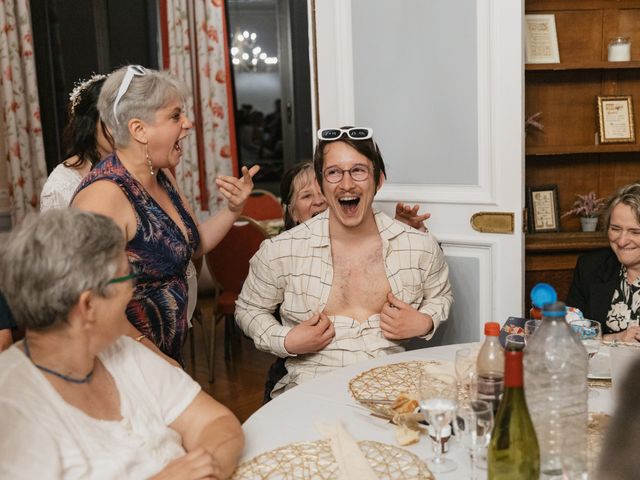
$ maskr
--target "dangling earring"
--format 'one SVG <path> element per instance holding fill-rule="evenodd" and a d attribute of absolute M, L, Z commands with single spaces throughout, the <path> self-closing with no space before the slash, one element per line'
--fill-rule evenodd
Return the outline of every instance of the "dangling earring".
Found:
<path fill-rule="evenodd" d="M 145 157 L 149 168 L 150 174 L 151 175 L 153 176 L 155 174 L 151 160 L 151 159 L 148 153 L 148 149 L 146 143 L 145 145 Z"/>

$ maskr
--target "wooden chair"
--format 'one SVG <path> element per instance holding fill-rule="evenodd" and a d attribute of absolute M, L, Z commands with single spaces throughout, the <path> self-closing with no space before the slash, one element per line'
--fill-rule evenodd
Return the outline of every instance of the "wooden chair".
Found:
<path fill-rule="evenodd" d="M 243 216 L 250 217 L 256 220 L 264 220 L 281 219 L 283 216 L 283 210 L 280 202 L 276 196 L 267 190 L 258 189 L 254 189 L 251 193 L 246 202 L 242 214 Z"/>
<path fill-rule="evenodd" d="M 264 239 L 268 238 L 267 232 L 252 218 L 240 216 L 225 237 L 213 250 L 206 254 L 206 260 L 207 266 L 215 281 L 218 284 L 214 309 L 211 321 L 211 332 L 209 346 L 209 382 L 213 382 L 213 374 L 215 347 L 215 327 L 218 319 L 225 318 L 225 361 L 231 361 L 231 349 L 232 335 L 236 327 L 234 317 L 235 303 L 249 270 L 249 261 L 256 252 Z"/>

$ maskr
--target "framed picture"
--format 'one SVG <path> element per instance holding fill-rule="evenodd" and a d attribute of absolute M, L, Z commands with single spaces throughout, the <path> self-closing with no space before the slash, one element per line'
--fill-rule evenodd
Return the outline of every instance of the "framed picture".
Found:
<path fill-rule="evenodd" d="M 558 192 L 557 185 L 542 185 L 544 186 L 527 187 L 528 212 L 530 228 L 531 233 L 550 232 L 556 232 L 560 230 L 558 203 Z"/>
<path fill-rule="evenodd" d="M 635 135 L 632 99 L 630 95 L 624 96 L 598 96 L 597 101 L 599 124 L 600 143 L 631 143 L 635 142 Z"/>
<path fill-rule="evenodd" d="M 525 63 L 531 64 L 550 63 L 560 63 L 555 18 L 554 14 L 527 14 L 525 17 Z"/>

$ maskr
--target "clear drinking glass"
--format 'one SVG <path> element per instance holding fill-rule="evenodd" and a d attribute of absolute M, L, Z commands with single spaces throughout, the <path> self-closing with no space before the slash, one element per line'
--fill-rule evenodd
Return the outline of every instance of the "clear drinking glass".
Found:
<path fill-rule="evenodd" d="M 534 334 L 539 327 L 541 323 L 541 320 L 533 319 L 525 321 L 524 332 L 524 336 L 525 344 L 529 341 L 530 337 Z"/>
<path fill-rule="evenodd" d="M 493 419 L 492 404 L 481 400 L 474 400 L 458 406 L 453 424 L 455 434 L 458 440 L 467 450 L 470 456 L 471 470 L 471 480 L 476 480 L 476 457 L 479 451 L 487 447 L 490 441 L 494 418 Z"/>
<path fill-rule="evenodd" d="M 586 349 L 590 359 L 598 353 L 602 339 L 602 335 L 601 326 L 599 322 L 592 320 L 585 319 L 583 320 L 576 320 L 571 322 L 571 328 L 578 336 Z"/>
<path fill-rule="evenodd" d="M 455 414 L 457 395 L 457 385 L 456 378 L 451 375 L 434 371 L 433 367 L 427 366 L 421 372 L 419 379 L 419 387 L 420 409 L 425 419 L 434 430 L 435 440 L 432 444 L 434 456 L 427 459 L 430 470 L 434 473 L 442 473 L 454 470 L 457 466 L 455 461 L 443 457 L 441 451 L 442 428 L 451 422 Z"/>

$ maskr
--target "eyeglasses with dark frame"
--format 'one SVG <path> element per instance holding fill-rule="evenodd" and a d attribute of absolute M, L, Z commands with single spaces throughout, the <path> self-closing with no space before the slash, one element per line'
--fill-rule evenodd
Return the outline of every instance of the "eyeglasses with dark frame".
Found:
<path fill-rule="evenodd" d="M 140 271 L 138 267 L 135 265 L 131 265 L 129 274 L 111 279 L 107 282 L 107 285 L 113 284 L 120 283 L 130 280 L 134 280 L 140 275 Z"/>
<path fill-rule="evenodd" d="M 345 172 L 348 172 L 353 181 L 361 182 L 367 180 L 369 177 L 370 171 L 367 166 L 361 164 L 357 164 L 349 169 L 342 169 L 336 166 L 326 168 L 323 173 L 323 177 L 328 182 L 333 184 L 338 183 L 342 180 Z"/>
<path fill-rule="evenodd" d="M 368 127 L 350 127 L 346 128 L 329 128 L 319 129 L 317 132 L 318 139 L 325 141 L 334 141 L 346 136 L 352 140 L 364 140 L 371 139 L 373 135 L 373 129 Z"/>

